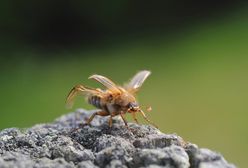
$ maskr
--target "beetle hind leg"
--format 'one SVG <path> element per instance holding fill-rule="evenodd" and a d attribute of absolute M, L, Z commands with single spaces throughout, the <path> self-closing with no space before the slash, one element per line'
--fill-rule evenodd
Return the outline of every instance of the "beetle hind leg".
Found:
<path fill-rule="evenodd" d="M 103 111 L 100 111 L 93 113 L 90 117 L 86 122 L 84 125 L 90 125 L 91 121 L 93 120 L 96 115 L 103 116 L 107 116 L 110 114 L 107 112 Z"/>
<path fill-rule="evenodd" d="M 79 127 L 74 129 L 72 129 L 74 130 L 70 132 L 74 132 L 87 125 L 90 125 L 91 121 L 93 120 L 96 115 L 103 116 L 107 116 L 110 114 L 107 112 L 103 111 L 99 111 L 94 113 L 90 116 L 90 117 L 86 122 L 86 123 L 79 124 Z"/>

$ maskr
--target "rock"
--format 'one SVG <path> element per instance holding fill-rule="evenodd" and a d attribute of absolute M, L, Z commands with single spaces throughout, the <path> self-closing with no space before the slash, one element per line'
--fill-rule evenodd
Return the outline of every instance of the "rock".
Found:
<path fill-rule="evenodd" d="M 96 116 L 91 126 L 79 127 L 94 111 L 77 110 L 76 112 L 65 115 L 57 119 L 53 123 L 45 124 L 39 124 L 25 130 L 16 128 L 11 128 L 5 129 L 0 132 L 0 168 L 27 168 L 31 167 L 40 168 L 48 167 L 61 168 L 69 168 L 73 167 L 82 168 L 97 168 L 101 167 L 112 168 L 125 168 L 134 167 L 161 168 L 159 167 L 170 168 L 235 168 L 235 166 L 227 162 L 221 154 L 212 151 L 208 149 L 202 149 L 193 144 L 186 142 L 180 137 L 175 134 L 166 134 L 162 133 L 157 129 L 148 125 L 138 125 L 133 123 L 129 123 L 130 131 L 125 127 L 121 120 L 117 118 L 113 120 L 113 127 L 110 129 L 107 122 L 108 118 Z"/>

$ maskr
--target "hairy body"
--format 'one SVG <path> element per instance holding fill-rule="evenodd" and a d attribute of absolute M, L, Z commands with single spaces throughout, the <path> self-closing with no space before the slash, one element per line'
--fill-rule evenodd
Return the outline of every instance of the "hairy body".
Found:
<path fill-rule="evenodd" d="M 110 116 L 109 121 L 109 126 L 112 127 L 112 117 L 119 115 L 121 116 L 126 126 L 129 127 L 126 120 L 124 114 L 128 113 L 132 113 L 134 120 L 138 123 L 136 116 L 137 112 L 141 113 L 144 119 L 156 127 L 158 127 L 148 119 L 145 114 L 141 109 L 134 95 L 139 89 L 145 80 L 150 74 L 150 71 L 141 71 L 135 75 L 129 83 L 129 84 L 123 87 L 118 86 L 109 79 L 103 76 L 99 75 L 93 75 L 88 78 L 94 79 L 102 84 L 108 89 L 102 90 L 98 88 L 94 89 L 81 85 L 76 85 L 70 92 L 67 98 L 67 105 L 72 106 L 74 99 L 79 93 L 85 96 L 88 103 L 92 105 L 101 110 L 101 111 L 95 113 L 87 120 L 86 124 L 90 124 L 90 123 L 96 115 L 105 116 Z"/>

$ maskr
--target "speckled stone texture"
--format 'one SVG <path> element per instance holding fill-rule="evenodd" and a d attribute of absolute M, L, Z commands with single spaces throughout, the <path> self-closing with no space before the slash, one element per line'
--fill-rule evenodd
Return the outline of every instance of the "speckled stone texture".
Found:
<path fill-rule="evenodd" d="M 175 134 L 166 134 L 162 133 L 157 129 L 148 125 L 138 125 L 133 123 L 129 123 L 131 131 L 126 128 L 120 119 L 113 120 L 113 126 L 111 130 L 108 126 L 107 117 L 95 117 L 91 126 L 86 126 L 75 131 L 72 131 L 88 118 L 94 111 L 88 111 L 80 109 L 73 113 L 68 114 L 56 119 L 53 123 L 43 124 L 39 124 L 27 129 L 10 128 L 0 131 L 0 168 L 27 168 L 31 167 L 38 168 L 70 168 L 74 167 L 81 168 L 96 168 L 100 167 L 113 168 L 145 167 L 150 168 L 158 168 L 162 167 L 167 168 L 235 168 L 235 166 L 226 162 L 222 155 L 207 149 L 202 149 L 193 144 L 186 142 L 180 137 Z"/>

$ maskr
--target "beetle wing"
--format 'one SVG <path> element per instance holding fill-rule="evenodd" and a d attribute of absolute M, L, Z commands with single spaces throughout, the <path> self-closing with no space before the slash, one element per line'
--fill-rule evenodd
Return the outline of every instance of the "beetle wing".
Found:
<path fill-rule="evenodd" d="M 106 87 L 112 92 L 118 93 L 122 93 L 121 92 L 117 85 L 109 79 L 106 77 L 99 75 L 95 75 L 97 74 L 90 76 L 89 79 L 93 79 L 97 81 Z"/>
<path fill-rule="evenodd" d="M 130 80 L 130 81 L 125 87 L 125 88 L 128 92 L 133 93 L 137 92 L 147 78 L 151 73 L 150 71 L 144 70 L 139 72 Z"/>

